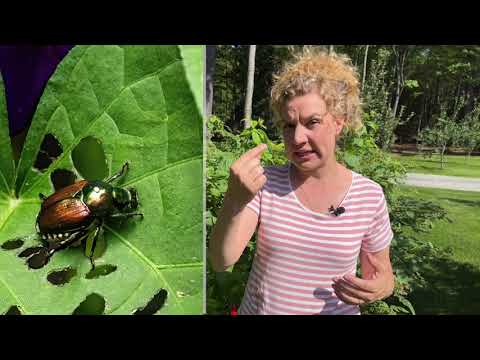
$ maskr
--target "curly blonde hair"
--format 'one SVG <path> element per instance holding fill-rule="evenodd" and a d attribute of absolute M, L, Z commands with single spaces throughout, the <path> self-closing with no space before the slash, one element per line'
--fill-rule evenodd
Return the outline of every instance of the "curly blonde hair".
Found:
<path fill-rule="evenodd" d="M 317 50 L 307 47 L 293 56 L 293 61 L 286 63 L 279 73 L 274 75 L 274 81 L 271 93 L 271 105 L 274 115 L 274 121 L 278 127 L 284 122 L 281 114 L 284 105 L 289 99 L 316 91 L 326 103 L 328 111 L 336 117 L 343 117 L 345 121 L 344 129 L 355 131 L 362 127 L 362 114 L 358 73 L 347 56 L 334 53 L 328 53 L 322 50 Z"/>

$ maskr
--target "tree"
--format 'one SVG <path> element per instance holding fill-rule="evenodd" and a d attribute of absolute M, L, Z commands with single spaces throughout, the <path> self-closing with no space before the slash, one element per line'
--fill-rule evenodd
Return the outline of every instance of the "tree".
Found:
<path fill-rule="evenodd" d="M 461 127 L 459 135 L 458 143 L 465 149 L 465 163 L 466 163 L 474 149 L 480 144 L 480 104 L 477 98 L 475 102 L 474 108 L 466 115 Z"/>
<path fill-rule="evenodd" d="M 244 115 L 244 100 L 245 92 L 247 67 L 246 65 L 248 60 L 246 56 L 245 46 L 227 45 L 217 45 L 216 51 L 213 102 L 212 113 L 224 121 L 226 125 L 232 129 L 237 130 L 242 127 L 241 120 Z"/>
<path fill-rule="evenodd" d="M 249 50 L 249 54 L 247 86 L 245 104 L 245 112 L 244 114 L 245 128 L 251 127 L 252 103 L 253 95 L 254 82 L 255 64 L 255 59 L 256 45 L 250 45 Z"/>
<path fill-rule="evenodd" d="M 362 83 L 361 88 L 363 92 L 364 86 L 364 85 L 366 77 L 366 71 L 367 65 L 368 53 L 369 45 L 365 45 L 364 59 L 363 66 L 363 70 Z"/>
<path fill-rule="evenodd" d="M 389 73 L 388 63 L 391 57 L 391 50 L 387 48 L 378 50 L 377 59 L 373 60 L 370 69 L 364 88 L 363 95 L 365 115 L 368 119 L 378 124 L 375 136 L 375 141 L 383 150 L 387 150 L 395 141 L 395 130 L 401 124 L 408 121 L 413 115 L 412 113 L 404 118 L 405 110 L 405 106 L 400 107 L 398 114 L 395 114 L 391 106 L 391 95 L 394 84 L 393 80 L 390 78 Z"/>
<path fill-rule="evenodd" d="M 440 114 L 434 127 L 425 129 L 419 134 L 423 145 L 434 146 L 440 154 L 441 158 L 440 167 L 442 170 L 444 166 L 444 155 L 448 146 L 458 143 L 458 139 L 460 138 L 461 131 L 459 130 L 459 126 L 457 122 L 459 114 L 465 103 L 465 97 L 461 97 L 455 106 L 451 115 L 447 115 L 446 104 L 442 105 Z"/>
<path fill-rule="evenodd" d="M 480 97 L 480 46 L 424 45 L 407 46 L 402 45 L 314 45 L 328 51 L 334 47 L 335 52 L 348 55 L 358 67 L 359 77 L 362 82 L 362 93 L 364 97 L 365 108 L 374 108 L 375 112 L 373 117 L 379 125 L 377 143 L 386 150 L 397 138 L 413 142 L 422 129 L 435 127 L 442 103 L 450 110 L 462 94 L 469 94 L 469 100 L 463 111 L 468 112 L 473 108 L 473 99 Z M 213 113 L 225 122 L 228 127 L 235 131 L 242 131 L 244 126 L 249 57 L 250 45 L 217 45 L 216 50 L 213 102 Z M 269 136 L 278 137 L 272 126 L 272 114 L 269 104 L 269 95 L 272 84 L 272 74 L 278 72 L 284 61 L 290 58 L 292 50 L 296 52 L 302 49 L 304 45 L 257 45 L 255 53 L 255 68 L 251 112 L 251 116 L 264 119 L 268 129 Z M 384 63 L 382 79 L 378 79 L 376 88 L 367 84 L 373 80 L 371 74 L 380 63 Z M 380 94 L 379 98 L 374 99 L 374 94 Z M 375 105 L 370 106 L 369 101 Z"/>
<path fill-rule="evenodd" d="M 214 79 L 215 67 L 216 47 L 213 45 L 206 45 L 206 77 L 205 81 L 206 85 L 205 90 L 206 92 L 205 97 L 206 101 L 205 106 L 205 112 L 207 117 L 210 117 L 212 115 L 213 99 L 213 95 L 214 85 L 213 87 Z"/>
<path fill-rule="evenodd" d="M 405 62 L 410 49 L 409 46 L 403 46 L 393 45 L 392 48 L 395 59 L 396 84 L 395 97 L 393 108 L 392 113 L 393 111 L 393 117 L 396 117 L 398 109 L 399 102 L 405 85 Z"/>
<path fill-rule="evenodd" d="M 464 111 L 470 111 L 473 107 L 473 99 L 480 96 L 480 48 L 476 46 L 438 46 L 423 46 L 417 45 L 409 55 L 406 65 L 406 72 L 411 74 L 407 77 L 417 80 L 418 88 L 411 91 L 407 91 L 402 95 L 401 102 L 418 114 L 415 118 L 416 126 L 409 124 L 398 130 L 413 135 L 415 127 L 419 132 L 425 127 L 433 128 L 442 104 L 450 108 L 454 107 L 462 93 L 468 95 L 470 99 L 465 106 Z"/>

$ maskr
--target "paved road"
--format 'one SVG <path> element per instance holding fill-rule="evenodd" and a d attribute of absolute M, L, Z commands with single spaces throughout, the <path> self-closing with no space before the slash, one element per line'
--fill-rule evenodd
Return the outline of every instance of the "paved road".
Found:
<path fill-rule="evenodd" d="M 424 187 L 439 188 L 468 191 L 480 191 L 480 178 L 468 178 L 452 176 L 432 175 L 408 173 L 405 183 L 409 185 Z"/>

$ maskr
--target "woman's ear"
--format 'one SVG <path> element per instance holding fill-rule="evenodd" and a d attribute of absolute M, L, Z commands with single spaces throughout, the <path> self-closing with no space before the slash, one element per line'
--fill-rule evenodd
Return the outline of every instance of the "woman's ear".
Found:
<path fill-rule="evenodd" d="M 343 128 L 345 124 L 345 120 L 344 117 L 336 117 L 334 118 L 335 132 L 336 136 L 339 137 L 342 132 Z"/>

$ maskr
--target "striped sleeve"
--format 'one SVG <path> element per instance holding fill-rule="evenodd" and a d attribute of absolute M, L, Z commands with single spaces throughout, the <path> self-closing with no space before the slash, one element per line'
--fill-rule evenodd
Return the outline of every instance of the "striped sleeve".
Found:
<path fill-rule="evenodd" d="M 257 215 L 258 216 L 260 216 L 260 208 L 261 194 L 262 190 L 258 191 L 254 198 L 247 204 L 247 207 L 253 210 Z"/>
<path fill-rule="evenodd" d="M 387 204 L 383 191 L 382 195 L 374 217 L 372 222 L 362 242 L 362 251 L 371 252 L 377 252 L 384 249 L 389 246 L 393 237 L 393 230 L 392 232 L 390 221 Z"/>

